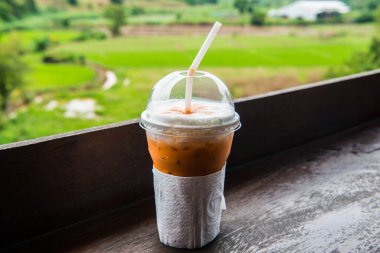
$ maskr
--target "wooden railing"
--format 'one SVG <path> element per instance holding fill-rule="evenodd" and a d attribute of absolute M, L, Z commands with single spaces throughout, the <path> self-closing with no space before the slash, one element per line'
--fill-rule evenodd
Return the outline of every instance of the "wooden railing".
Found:
<path fill-rule="evenodd" d="M 148 154 L 144 131 L 139 126 L 136 120 L 30 140 L 0 146 L 0 229 L 1 233 L 0 248 L 6 248 L 10 246 L 70 225 L 87 220 L 152 197 L 153 193 L 152 184 L 151 161 Z M 380 70 L 347 77 L 236 100 L 236 110 L 241 115 L 242 128 L 236 132 L 227 172 L 238 166 L 269 154 L 302 144 L 336 132 L 380 117 Z"/>

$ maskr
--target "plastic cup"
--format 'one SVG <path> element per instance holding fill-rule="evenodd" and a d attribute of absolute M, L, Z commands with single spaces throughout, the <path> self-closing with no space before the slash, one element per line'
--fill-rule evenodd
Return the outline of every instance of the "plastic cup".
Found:
<path fill-rule="evenodd" d="M 151 94 L 146 110 L 142 113 L 140 124 L 146 131 L 149 152 L 153 161 L 153 169 L 157 218 L 160 240 L 168 246 L 180 248 L 199 248 L 213 240 L 219 232 L 221 211 L 224 203 L 223 191 L 224 187 L 224 168 L 231 149 L 233 134 L 240 126 L 239 115 L 235 112 L 233 101 L 226 85 L 218 78 L 210 73 L 197 71 L 194 76 L 187 76 L 187 71 L 176 71 L 161 79 L 155 86 Z M 185 87 L 187 78 L 192 78 L 193 88 L 192 109 L 190 114 L 185 112 Z"/>
<path fill-rule="evenodd" d="M 233 136 L 233 132 L 229 132 L 216 135 L 210 136 L 200 130 L 198 135 L 194 136 L 190 133 L 186 136 L 171 135 L 163 134 L 147 130 L 147 138 L 149 150 L 155 168 L 164 173 L 176 176 L 188 177 L 203 176 L 214 173 L 221 170 L 224 166 L 230 152 Z"/>

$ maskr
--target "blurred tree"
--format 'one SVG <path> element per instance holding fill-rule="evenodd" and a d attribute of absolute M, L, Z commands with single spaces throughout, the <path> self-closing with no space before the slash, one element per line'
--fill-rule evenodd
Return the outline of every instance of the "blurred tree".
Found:
<path fill-rule="evenodd" d="M 0 19 L 7 22 L 12 20 L 14 17 L 12 13 L 12 9 L 10 5 L 8 3 L 4 2 L 0 2 Z"/>
<path fill-rule="evenodd" d="M 371 70 L 378 68 L 380 68 L 380 39 L 376 38 L 373 38 L 370 46 L 368 51 L 363 53 L 357 53 L 352 56 L 346 63 L 346 64 L 349 69 L 351 73 L 356 73 Z"/>
<path fill-rule="evenodd" d="M 219 1 L 217 0 L 185 0 L 186 3 L 190 5 L 194 5 L 207 4 L 215 4 Z"/>
<path fill-rule="evenodd" d="M 377 6 L 380 6 L 380 2 L 377 0 L 373 0 L 369 2 L 368 5 L 367 4 L 369 10 L 375 10 L 379 7 Z"/>
<path fill-rule="evenodd" d="M 181 20 L 183 15 L 182 12 L 178 12 L 177 14 L 176 12 L 176 22 L 178 22 L 178 24 Z"/>
<path fill-rule="evenodd" d="M 66 28 L 70 27 L 71 23 L 70 18 L 66 17 L 61 17 L 63 18 L 52 18 L 52 23 L 55 28 Z"/>
<path fill-rule="evenodd" d="M 375 20 L 379 25 L 380 23 L 380 5 L 376 10 L 374 16 L 375 16 Z"/>
<path fill-rule="evenodd" d="M 354 19 L 354 22 L 357 23 L 366 23 L 373 22 L 375 18 L 373 14 L 369 12 L 362 12 L 359 16 Z"/>
<path fill-rule="evenodd" d="M 254 12 L 253 10 L 250 21 L 251 25 L 259 26 L 263 26 L 265 24 L 266 14 L 265 12 L 256 10 Z"/>
<path fill-rule="evenodd" d="M 376 62 L 379 67 L 380 65 L 380 39 L 378 38 L 374 38 L 370 46 L 369 52 L 372 56 L 374 62 Z"/>
<path fill-rule="evenodd" d="M 380 5 L 379 5 L 376 10 L 374 14 L 374 18 L 376 22 L 377 33 L 378 37 L 380 34 Z"/>
<path fill-rule="evenodd" d="M 37 11 L 37 6 L 35 2 L 35 0 L 0 0 L 0 19 L 4 21 L 10 21 L 15 18 L 19 19 L 29 14 L 36 13 Z"/>
<path fill-rule="evenodd" d="M 234 2 L 234 6 L 237 10 L 238 8 L 239 13 L 242 14 L 246 12 L 253 13 L 255 9 L 256 6 L 259 5 L 259 0 L 235 0 Z"/>
<path fill-rule="evenodd" d="M 133 16 L 141 15 L 145 13 L 145 9 L 141 7 L 135 6 L 133 6 L 130 10 L 130 14 Z"/>
<path fill-rule="evenodd" d="M 380 39 L 376 38 L 373 38 L 369 48 L 367 52 L 359 52 L 354 54 L 345 62 L 345 66 L 336 68 L 331 68 L 328 72 L 326 76 L 327 78 L 331 78 L 341 76 L 372 70 L 380 68 Z"/>
<path fill-rule="evenodd" d="M 234 3 L 234 7 L 237 8 L 240 14 L 243 14 L 246 10 L 248 6 L 246 5 L 248 5 L 248 1 L 246 0 L 235 0 Z"/>
<path fill-rule="evenodd" d="M 27 11 L 27 12 L 31 13 L 35 13 L 39 10 L 37 10 L 37 6 L 35 2 L 35 0 L 25 0 L 25 7 Z"/>
<path fill-rule="evenodd" d="M 37 52 L 42 52 L 49 48 L 51 45 L 52 44 L 50 38 L 48 37 L 44 37 L 42 38 L 38 38 L 34 40 L 34 51 Z"/>
<path fill-rule="evenodd" d="M 0 44 L 0 110 L 5 112 L 8 106 L 9 97 L 12 91 L 17 88 L 20 87 L 24 84 L 24 77 L 25 73 L 28 69 L 27 65 L 22 61 L 21 56 L 22 51 L 19 42 L 15 40 L 11 40 L 10 42 L 6 43 Z"/>
<path fill-rule="evenodd" d="M 123 0 L 111 0 L 111 3 L 114 4 L 121 4 L 119 5 L 123 4 Z"/>
<path fill-rule="evenodd" d="M 67 0 L 68 4 L 69 4 L 73 6 L 77 6 L 78 4 L 77 0 Z"/>
<path fill-rule="evenodd" d="M 111 23 L 111 27 L 110 27 L 112 35 L 115 36 L 121 35 L 120 34 L 120 29 L 122 25 L 126 24 L 126 17 L 125 12 L 122 6 L 120 6 L 112 4 L 108 7 L 107 8 L 104 13 L 104 16 L 109 19 Z"/>
<path fill-rule="evenodd" d="M 7 2 L 12 8 L 12 12 L 13 16 L 19 19 L 20 18 L 22 18 L 22 14 L 25 12 L 25 8 L 23 8 L 23 3 L 21 2 L 16 1 L 12 0 L 4 0 L 4 2 Z"/>

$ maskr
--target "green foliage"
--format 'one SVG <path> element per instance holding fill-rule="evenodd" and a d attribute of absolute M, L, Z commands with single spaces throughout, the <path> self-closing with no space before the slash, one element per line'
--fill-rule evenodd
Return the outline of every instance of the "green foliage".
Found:
<path fill-rule="evenodd" d="M 35 0 L 25 0 L 25 7 L 24 7 L 27 11 L 27 12 L 31 13 L 35 13 L 39 10 L 37 10 L 37 6 L 35 2 Z"/>
<path fill-rule="evenodd" d="M 41 38 L 38 38 L 34 40 L 34 51 L 37 52 L 42 52 L 48 49 L 52 44 L 52 43 L 49 37 L 45 37 Z"/>
<path fill-rule="evenodd" d="M 253 13 L 252 11 L 250 22 L 251 25 L 259 26 L 263 26 L 265 24 L 266 14 L 265 12 L 261 11 L 254 11 Z"/>
<path fill-rule="evenodd" d="M 141 15 L 145 13 L 145 9 L 141 7 L 135 6 L 133 6 L 130 11 L 130 14 L 133 16 Z"/>
<path fill-rule="evenodd" d="M 7 119 L 6 114 L 2 112 L 0 112 L 0 130 L 4 129 L 5 123 L 6 125 Z"/>
<path fill-rule="evenodd" d="M 380 5 L 376 10 L 374 16 L 375 21 L 380 25 Z"/>
<path fill-rule="evenodd" d="M 299 17 L 294 20 L 294 24 L 298 26 L 305 26 L 309 24 L 309 22 L 305 20 L 301 17 Z"/>
<path fill-rule="evenodd" d="M 0 2 L 0 19 L 7 22 L 11 21 L 14 17 L 12 14 L 12 10 L 10 5 L 8 3 L 4 2 Z"/>
<path fill-rule="evenodd" d="M 380 2 L 377 0 L 344 0 L 348 5 L 352 7 L 352 9 L 357 10 L 363 11 L 370 10 L 375 10 L 380 4 Z"/>
<path fill-rule="evenodd" d="M 215 4 L 219 1 L 217 0 L 185 0 L 186 3 L 190 5 L 194 5 L 207 4 Z"/>
<path fill-rule="evenodd" d="M 24 75 L 28 68 L 27 66 L 21 58 L 22 49 L 18 40 L 12 40 L 6 43 L 0 44 L 0 108 L 3 112 L 7 110 L 8 105 L 9 97 L 12 91 L 17 88 L 22 86 L 24 83 Z"/>
<path fill-rule="evenodd" d="M 367 23 L 375 21 L 376 17 L 376 10 L 380 5 L 380 1 L 378 0 L 347 0 L 343 1 L 345 2 L 350 6 L 352 11 L 350 14 L 346 15 L 348 17 L 352 17 L 350 21 L 352 22 L 359 23 Z"/>
<path fill-rule="evenodd" d="M 37 8 L 35 2 L 35 0 L 1 0 L 0 5 L 0 19 L 8 22 L 14 19 L 19 19 L 29 14 L 35 13 L 37 12 Z"/>
<path fill-rule="evenodd" d="M 78 4 L 77 0 L 67 0 L 68 4 L 69 4 L 73 6 L 77 6 Z"/>
<path fill-rule="evenodd" d="M 259 0 L 234 0 L 234 6 L 239 12 L 241 14 L 248 12 L 250 13 L 254 12 L 255 8 L 260 4 Z"/>
<path fill-rule="evenodd" d="M 344 66 L 336 68 L 331 68 L 327 74 L 327 77 L 331 78 L 332 77 L 341 76 L 356 73 L 367 71 L 375 69 L 380 68 L 380 38 L 373 38 L 369 48 L 367 52 L 359 52 L 352 54 L 346 62 Z"/>
<path fill-rule="evenodd" d="M 53 46 L 73 41 L 76 37 L 80 34 L 79 31 L 73 30 L 60 30 L 54 29 L 56 30 L 25 30 L 15 31 L 8 33 L 4 34 L 3 38 L 2 38 L 4 42 L 8 41 L 11 37 L 17 37 L 22 43 L 24 54 L 29 54 L 24 57 L 28 57 L 31 52 L 36 52 L 36 41 L 43 40 L 43 44 L 47 44 L 46 40 L 48 40 L 49 46 Z"/>
<path fill-rule="evenodd" d="M 374 69 L 378 66 L 374 61 L 371 54 L 370 56 L 368 53 L 355 53 L 347 60 L 346 65 L 347 69 L 349 73 L 347 74 L 363 72 Z"/>
<path fill-rule="evenodd" d="M 78 63 L 84 65 L 85 63 L 85 57 L 82 55 L 77 55 L 73 53 L 65 52 L 51 52 L 46 54 L 42 57 L 42 61 L 45 63 Z"/>
<path fill-rule="evenodd" d="M 114 4 L 119 4 L 119 5 L 123 4 L 123 0 L 111 0 L 111 3 Z"/>
<path fill-rule="evenodd" d="M 103 32 L 94 30 L 89 28 L 86 28 L 82 30 L 78 37 L 74 38 L 74 41 L 86 41 L 92 39 L 99 40 L 103 40 L 107 38 L 107 35 L 104 33 Z"/>
<path fill-rule="evenodd" d="M 371 0 L 367 5 L 368 9 L 371 10 L 375 10 L 380 6 L 380 2 L 377 0 Z"/>
<path fill-rule="evenodd" d="M 176 21 L 179 22 L 181 21 L 183 14 L 181 12 L 177 12 L 179 13 L 176 13 Z"/>
<path fill-rule="evenodd" d="M 375 19 L 374 15 L 370 12 L 362 12 L 359 16 L 354 19 L 354 22 L 357 23 L 366 23 L 373 22 Z"/>
<path fill-rule="evenodd" d="M 379 39 L 380 35 L 380 6 L 376 9 L 375 14 L 375 22 L 376 20 L 375 26 L 376 30 L 376 34 L 378 37 Z"/>
<path fill-rule="evenodd" d="M 66 17 L 61 17 L 63 18 L 54 18 L 52 21 L 54 27 L 57 28 L 66 28 L 70 27 L 70 19 Z"/>
<path fill-rule="evenodd" d="M 369 49 L 369 53 L 370 57 L 377 67 L 380 67 L 380 39 L 378 38 L 373 38 L 372 42 Z"/>
<path fill-rule="evenodd" d="M 115 5 L 111 5 L 105 10 L 104 15 L 105 17 L 110 20 L 111 24 L 110 29 L 113 36 L 117 36 L 121 33 L 120 29 L 122 25 L 126 24 L 126 15 L 124 9 L 120 6 Z"/>

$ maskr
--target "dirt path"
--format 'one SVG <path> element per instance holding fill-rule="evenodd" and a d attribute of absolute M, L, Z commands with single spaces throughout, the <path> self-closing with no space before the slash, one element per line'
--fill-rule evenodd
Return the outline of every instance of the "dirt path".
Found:
<path fill-rule="evenodd" d="M 96 86 L 100 84 L 102 84 L 101 85 L 105 83 L 107 79 L 106 75 L 106 71 L 108 71 L 101 65 L 93 63 L 87 63 L 87 66 L 95 70 L 96 74 Z"/>
<path fill-rule="evenodd" d="M 207 25 L 160 25 L 156 26 L 142 25 L 137 26 L 127 26 L 123 27 L 122 31 L 124 35 L 146 36 L 157 35 L 201 35 L 208 34 L 211 26 Z M 220 34 L 247 34 L 270 35 L 288 34 L 295 29 L 292 27 L 267 27 L 261 28 L 249 26 L 223 26 L 223 29 L 220 30 Z"/>
<path fill-rule="evenodd" d="M 367 26 L 361 28 L 363 29 L 358 29 L 352 30 L 352 25 L 344 25 L 341 24 L 336 26 L 331 25 L 326 29 L 321 30 L 319 26 L 270 26 L 258 27 L 246 25 L 224 25 L 218 34 L 233 35 L 255 35 L 262 36 L 285 35 L 321 36 L 325 34 L 348 32 L 346 33 L 353 33 L 357 36 L 368 34 L 373 30 L 373 27 Z M 211 25 L 136 25 L 124 26 L 121 33 L 126 36 L 150 36 L 179 35 L 207 35 L 210 29 Z"/>
<path fill-rule="evenodd" d="M 108 70 L 105 73 L 106 79 L 102 86 L 103 91 L 104 90 L 107 90 L 113 87 L 117 82 L 117 78 L 116 74 L 112 71 Z"/>
<path fill-rule="evenodd" d="M 101 85 L 103 90 L 107 90 L 114 86 L 117 82 L 117 77 L 115 73 L 113 71 L 109 70 L 108 70 L 101 65 L 92 63 L 89 63 L 88 66 L 94 69 L 96 72 L 97 77 L 96 86 Z M 94 87 L 93 85 L 92 88 Z"/>

